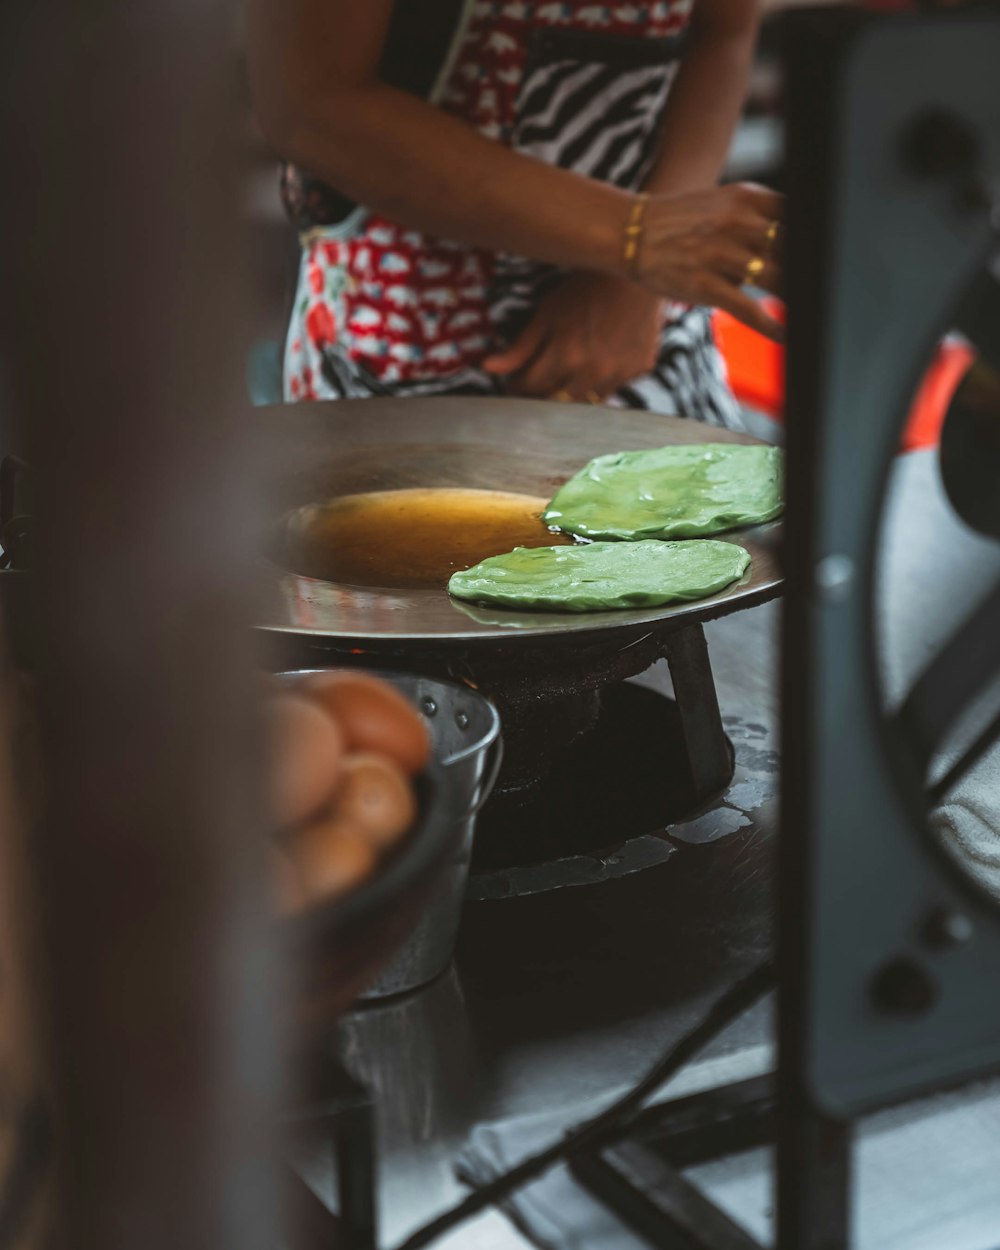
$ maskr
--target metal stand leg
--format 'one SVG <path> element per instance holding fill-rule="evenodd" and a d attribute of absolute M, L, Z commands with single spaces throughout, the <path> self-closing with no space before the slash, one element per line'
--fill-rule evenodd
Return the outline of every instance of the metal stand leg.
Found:
<path fill-rule="evenodd" d="M 728 786 L 733 770 L 732 752 L 723 728 L 707 644 L 702 625 L 697 623 L 668 634 L 664 640 L 664 651 L 670 670 L 683 729 L 687 759 L 698 800 L 703 802 L 717 796 Z"/>
<path fill-rule="evenodd" d="M 824 1115 L 802 1094 L 791 1106 L 786 1087 L 779 1104 L 779 1119 L 777 1167 L 778 1250 L 848 1250 L 850 1243 L 850 1187 L 849 1180 L 851 1136 L 849 1125 Z"/>
<path fill-rule="evenodd" d="M 371 1105 L 367 1103 L 352 1106 L 347 1112 L 335 1117 L 332 1124 L 336 1153 L 341 1222 L 349 1232 L 351 1250 L 376 1250 L 376 1217 L 374 1171 L 374 1119 Z"/>
<path fill-rule="evenodd" d="M 313 1060 L 311 1085 L 306 1097 L 304 1111 L 292 1117 L 292 1123 L 317 1125 L 328 1130 L 335 1148 L 338 1189 L 338 1212 L 334 1214 L 326 1209 L 297 1176 L 292 1179 L 291 1191 L 297 1250 L 376 1250 L 377 1238 L 374 1137 L 374 1111 L 366 1091 L 336 1062 L 328 1058 Z"/>

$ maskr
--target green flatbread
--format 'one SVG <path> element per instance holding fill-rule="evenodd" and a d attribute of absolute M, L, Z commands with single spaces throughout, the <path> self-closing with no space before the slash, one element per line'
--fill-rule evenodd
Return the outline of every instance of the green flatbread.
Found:
<path fill-rule="evenodd" d="M 641 540 L 633 543 L 598 542 L 587 545 L 515 549 L 512 553 L 487 558 L 472 568 L 452 575 L 448 590 L 455 597 L 477 603 L 542 611 L 579 612 L 658 606 L 673 602 L 687 602 L 703 598 L 725 588 L 743 575 L 751 562 L 749 552 L 730 542 L 703 540 L 670 542 Z"/>
<path fill-rule="evenodd" d="M 542 516 L 547 524 L 583 537 L 599 539 L 661 539 L 704 536 L 770 520 L 782 512 L 782 452 L 778 448 L 761 445 L 715 444 L 674 446 L 606 455 L 594 459 L 559 490 Z"/>

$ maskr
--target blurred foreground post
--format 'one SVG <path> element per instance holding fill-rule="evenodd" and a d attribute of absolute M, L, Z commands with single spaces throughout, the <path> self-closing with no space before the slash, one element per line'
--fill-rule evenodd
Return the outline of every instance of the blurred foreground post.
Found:
<path fill-rule="evenodd" d="M 275 1021 L 265 939 L 264 838 L 249 631 L 253 476 L 240 440 L 242 315 L 247 303 L 238 213 L 241 138 L 234 12 L 219 0 L 8 0 L 0 14 L 1 144 L 5 189 L 0 211 L 0 351 L 9 399 L 37 480 L 40 691 L 48 770 L 48 811 L 35 847 L 41 904 L 36 907 L 49 1008 L 43 1022 L 56 1101 L 59 1198 L 66 1245 L 110 1250 L 271 1250 L 276 1241 L 270 1131 L 276 1068 Z"/>

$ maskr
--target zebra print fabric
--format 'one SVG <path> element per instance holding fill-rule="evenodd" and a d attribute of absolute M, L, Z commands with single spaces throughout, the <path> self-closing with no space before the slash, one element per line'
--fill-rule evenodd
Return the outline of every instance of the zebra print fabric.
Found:
<path fill-rule="evenodd" d="M 532 157 L 634 191 L 643 185 L 655 153 L 658 128 L 681 48 L 681 38 L 636 40 L 560 30 L 545 32 L 530 54 L 509 138 L 512 148 Z M 655 370 L 620 390 L 611 403 L 687 417 L 713 425 L 742 429 L 742 421 L 713 338 L 708 310 L 677 308 L 664 329 Z M 498 257 L 489 297 L 492 321 L 501 337 L 513 339 L 528 319 L 541 293 L 560 276 L 558 270 L 504 254 Z"/>
<path fill-rule="evenodd" d="M 658 360 L 653 370 L 620 390 L 608 400 L 608 406 L 644 410 L 693 419 L 710 425 L 741 431 L 745 428 L 727 381 L 724 366 L 713 337 L 708 309 L 690 308 L 666 325 L 661 341 Z M 477 368 L 464 368 L 444 380 L 413 381 L 389 388 L 355 362 L 347 360 L 331 344 L 322 348 L 320 365 L 327 398 L 362 398 L 383 395 L 403 395 L 413 397 L 437 395 L 497 396 L 503 392 L 497 379 Z"/>

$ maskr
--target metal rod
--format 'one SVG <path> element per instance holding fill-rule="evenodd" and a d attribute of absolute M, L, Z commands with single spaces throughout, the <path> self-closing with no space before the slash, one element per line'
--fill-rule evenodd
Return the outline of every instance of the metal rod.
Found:
<path fill-rule="evenodd" d="M 850 1245 L 851 1187 L 850 1183 L 851 1133 L 847 1124 L 823 1114 L 804 1093 L 795 1103 L 785 1088 L 779 1106 L 779 1126 L 777 1155 L 778 1209 L 777 1246 L 791 1250 L 847 1250 Z"/>
<path fill-rule="evenodd" d="M 329 1218 L 328 1227 L 336 1224 L 344 1241 L 354 1250 L 375 1250 L 377 1239 L 375 1132 L 374 1106 L 368 1092 L 339 1062 L 313 1046 L 309 1053 L 300 1057 L 295 1066 L 300 1083 L 295 1099 L 297 1103 L 287 1121 L 291 1127 L 307 1125 L 328 1135 L 334 1146 L 337 1180 L 337 1219 Z M 322 1223 L 317 1217 L 309 1222 L 314 1226 Z"/>
<path fill-rule="evenodd" d="M 775 1139 L 775 1076 L 768 1074 L 656 1104 L 645 1110 L 635 1121 L 632 1139 L 655 1150 L 677 1168 L 684 1168 L 756 1148 Z"/>

